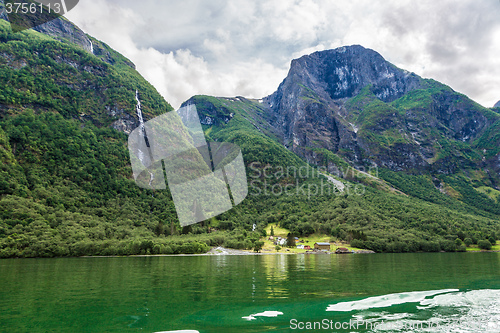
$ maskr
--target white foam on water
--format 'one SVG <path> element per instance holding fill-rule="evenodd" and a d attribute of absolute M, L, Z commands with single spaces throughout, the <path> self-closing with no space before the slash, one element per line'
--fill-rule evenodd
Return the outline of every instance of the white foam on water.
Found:
<path fill-rule="evenodd" d="M 496 333 L 500 332 L 500 290 L 473 290 L 471 291 L 436 296 L 431 299 L 427 299 L 421 302 L 421 305 L 423 310 L 432 312 L 432 317 L 428 320 L 440 324 L 430 330 L 422 330 L 414 332 L 434 332 L 439 333 L 444 332 L 471 333 Z"/>
<path fill-rule="evenodd" d="M 352 316 L 353 321 L 363 323 L 361 332 L 424 333 L 500 333 L 500 290 L 475 290 L 461 292 L 457 290 L 430 291 L 433 295 L 426 296 L 415 305 L 414 311 L 405 306 L 405 311 L 397 312 L 397 307 L 381 311 L 374 310 L 378 305 L 387 304 L 402 304 L 422 297 L 424 292 L 395 294 L 378 297 L 373 297 L 357 302 L 357 306 L 350 306 L 349 308 L 358 307 L 361 311 Z M 405 302 L 393 303 L 393 299 L 405 299 Z"/>
<path fill-rule="evenodd" d="M 338 303 L 333 305 L 329 305 L 326 311 L 332 311 L 345 312 L 357 310 L 365 310 L 375 308 L 383 308 L 398 304 L 410 303 L 423 301 L 427 297 L 445 293 L 455 292 L 459 289 L 447 289 L 443 290 L 425 291 L 390 294 L 381 296 L 371 297 L 359 301 L 345 302 Z"/>
<path fill-rule="evenodd" d="M 278 317 L 279 315 L 283 315 L 283 312 L 275 311 L 265 311 L 265 312 L 254 314 L 247 316 L 241 318 L 244 319 L 251 321 L 252 320 L 256 320 L 257 318 L 255 317 Z"/>

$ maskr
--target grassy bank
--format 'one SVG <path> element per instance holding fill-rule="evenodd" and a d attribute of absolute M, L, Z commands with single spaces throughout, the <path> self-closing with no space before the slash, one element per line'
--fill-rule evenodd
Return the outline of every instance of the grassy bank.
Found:
<path fill-rule="evenodd" d="M 265 242 L 261 252 L 274 253 L 304 253 L 309 250 L 303 249 L 299 249 L 295 247 L 290 247 L 282 246 L 278 251 L 275 244 L 274 246 L 274 240 L 270 240 L 271 232 L 271 228 L 274 234 L 273 238 L 281 237 L 282 238 L 286 238 L 289 233 L 287 229 L 279 227 L 277 224 L 269 224 L 265 229 L 267 236 L 261 240 Z M 351 251 L 355 251 L 364 250 L 358 248 L 352 247 L 346 242 L 341 241 L 325 234 L 318 234 L 317 233 L 304 237 L 299 237 L 299 241 L 295 243 L 298 245 L 310 246 L 311 249 L 314 249 L 314 243 L 325 242 L 331 244 L 331 251 L 335 251 L 336 248 L 340 247 L 349 249 Z"/>

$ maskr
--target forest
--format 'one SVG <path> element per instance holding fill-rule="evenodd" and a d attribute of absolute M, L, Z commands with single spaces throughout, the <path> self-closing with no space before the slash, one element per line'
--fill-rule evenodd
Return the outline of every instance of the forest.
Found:
<path fill-rule="evenodd" d="M 0 254 L 1 258 L 203 253 L 215 246 L 243 249 L 256 248 L 268 223 L 277 223 L 293 235 L 305 236 L 317 233 L 329 235 L 332 239 L 350 242 L 351 246 L 382 252 L 408 252 L 465 251 L 466 245 L 477 244 L 487 249 L 500 238 L 500 204 L 474 188 L 461 175 L 443 175 L 436 179 L 429 175 L 413 175 L 381 169 L 379 183 L 360 177 L 347 177 L 342 180 L 348 188 L 357 188 L 363 191 L 335 191 L 311 194 L 300 191 L 276 194 L 263 191 L 262 184 L 310 188 L 328 182 L 316 166 L 310 165 L 246 120 L 260 110 L 252 103 L 234 101 L 225 106 L 225 114 L 235 114 L 231 121 L 205 127 L 207 140 L 234 142 L 241 147 L 250 181 L 256 184 L 242 204 L 223 214 L 199 224 L 182 228 L 179 224 L 173 202 L 168 190 L 157 191 L 141 189 L 134 183 L 127 147 L 127 134 L 114 128 L 112 123 L 135 116 L 135 90 L 139 91 L 145 117 L 150 118 L 173 109 L 118 53 L 109 51 L 114 59 L 114 65 L 71 44 L 58 41 L 34 31 L 13 34 L 6 23 L 0 20 Z M 269 177 L 255 171 L 256 167 L 277 170 L 281 167 L 306 167 L 316 171 L 303 176 L 295 174 L 281 175 L 275 172 Z M 217 99 L 199 96 L 197 101 L 201 114 L 207 102 L 216 103 Z M 344 167 L 342 160 L 330 151 L 325 158 Z M 450 196 L 437 189 L 436 183 L 445 184 L 454 195 Z M 104 50 L 109 47 L 96 41 Z"/>

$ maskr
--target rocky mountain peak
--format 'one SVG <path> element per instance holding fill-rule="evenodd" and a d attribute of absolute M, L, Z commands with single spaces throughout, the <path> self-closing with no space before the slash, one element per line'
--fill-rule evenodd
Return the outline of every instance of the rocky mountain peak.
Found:
<path fill-rule="evenodd" d="M 422 79 L 415 74 L 399 68 L 384 59 L 379 53 L 358 45 L 353 45 L 330 50 L 316 52 L 292 61 L 288 75 L 275 92 L 264 99 L 270 126 L 277 132 L 284 146 L 315 165 L 323 159 L 322 152 L 328 151 L 339 155 L 356 167 L 368 165 L 373 162 L 393 170 L 422 170 L 430 167 L 445 173 L 450 172 L 458 162 L 443 158 L 443 149 L 450 155 L 461 156 L 456 142 L 470 142 L 481 136 L 484 129 L 497 120 L 496 116 L 464 96 L 435 81 Z M 451 148 L 443 148 L 438 141 L 444 139 L 448 141 Z"/>
<path fill-rule="evenodd" d="M 500 101 L 498 101 L 494 106 L 494 108 L 500 108 Z"/>
<path fill-rule="evenodd" d="M 74 44 L 88 52 L 100 57 L 104 61 L 112 65 L 116 62 L 107 47 L 102 43 L 95 40 L 93 42 L 91 38 L 77 26 L 68 20 L 63 15 L 43 24 L 34 26 L 32 29 L 36 31 L 49 36 L 59 41 Z M 3 0 L 0 0 L 0 19 L 9 22 L 9 18 L 5 11 L 5 6 Z M 134 69 L 135 69 L 135 65 L 127 59 L 126 64 Z"/>
<path fill-rule="evenodd" d="M 91 52 L 92 47 L 92 43 L 90 39 L 82 30 L 62 16 L 56 18 L 53 20 L 36 26 L 32 29 L 61 41 L 66 41 L 75 44 L 79 46 L 88 52 Z M 0 0 L 0 19 L 4 20 L 9 22 L 9 18 L 5 11 L 5 5 L 3 0 Z"/>
<path fill-rule="evenodd" d="M 359 45 L 352 45 L 330 50 L 316 52 L 292 61 L 289 75 L 280 86 L 281 90 L 294 83 L 299 83 L 317 92 L 323 98 L 335 100 L 356 96 L 366 85 L 373 85 L 373 92 L 379 99 L 385 102 L 390 102 L 419 87 L 422 79 L 414 74 L 398 68 L 385 60 L 380 54 L 370 49 L 365 48 Z"/>

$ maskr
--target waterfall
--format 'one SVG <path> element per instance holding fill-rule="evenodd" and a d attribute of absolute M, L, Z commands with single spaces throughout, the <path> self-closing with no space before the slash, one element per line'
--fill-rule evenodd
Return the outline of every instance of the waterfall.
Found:
<path fill-rule="evenodd" d="M 137 104 L 136 105 L 136 113 L 138 117 L 139 121 L 139 127 L 140 127 L 145 139 L 146 139 L 146 144 L 149 148 L 149 142 L 147 139 L 147 133 L 146 135 L 144 120 L 142 111 L 141 102 L 139 98 L 139 94 L 137 89 L 135 95 L 135 96 Z M 139 150 L 139 156 L 138 156 L 141 161 L 146 166 L 144 162 L 144 152 L 143 152 Z M 150 177 L 149 186 L 151 186 L 154 179 L 154 174 L 149 171 Z"/>
<path fill-rule="evenodd" d="M 94 54 L 94 50 L 93 43 L 90 39 L 90 51 L 93 55 Z"/>
<path fill-rule="evenodd" d="M 136 94 L 135 97 L 137 102 L 136 107 L 136 111 L 139 121 L 141 129 L 144 133 L 145 135 L 145 129 L 143 116 L 141 107 L 141 103 L 139 97 L 138 90 L 136 90 Z"/>

